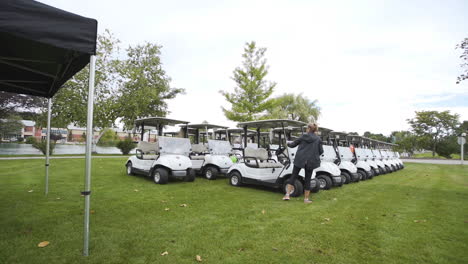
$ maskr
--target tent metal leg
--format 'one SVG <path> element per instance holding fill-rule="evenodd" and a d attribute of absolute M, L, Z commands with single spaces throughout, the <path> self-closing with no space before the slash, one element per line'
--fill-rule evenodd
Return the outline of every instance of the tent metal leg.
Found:
<path fill-rule="evenodd" d="M 87 119 L 86 142 L 86 152 L 85 161 L 86 165 L 85 178 L 85 189 L 83 193 L 85 201 L 84 222 L 84 241 L 83 256 L 89 256 L 89 227 L 90 205 L 90 201 L 91 171 L 91 156 L 93 136 L 93 115 L 94 93 L 95 66 L 96 57 L 94 55 L 90 57 L 89 76 L 88 106 Z"/>
<path fill-rule="evenodd" d="M 45 172 L 45 195 L 49 194 L 48 193 L 48 188 L 49 172 L 49 168 L 50 162 L 49 164 L 50 148 L 50 144 L 51 124 L 51 106 L 52 100 L 50 97 L 48 100 L 48 110 L 47 125 L 46 144 L 46 151 Z"/>

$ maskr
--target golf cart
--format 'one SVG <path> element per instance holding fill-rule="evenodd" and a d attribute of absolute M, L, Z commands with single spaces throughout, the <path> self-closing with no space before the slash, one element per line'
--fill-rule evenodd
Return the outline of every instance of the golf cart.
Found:
<path fill-rule="evenodd" d="M 324 152 L 321 156 L 321 163 L 320 167 L 315 169 L 316 179 L 319 184 L 319 188 L 327 190 L 334 186 L 341 187 L 343 184 L 344 180 L 340 170 L 336 163 L 338 158 L 337 157 L 335 151 L 332 146 L 328 145 L 323 145 Z M 303 126 L 304 127 L 289 127 L 280 133 L 279 134 L 278 129 L 273 130 L 273 135 L 275 137 L 277 133 L 280 141 L 282 137 L 289 141 L 295 138 L 295 133 L 298 137 L 297 133 L 303 133 L 307 129 Z M 322 143 L 324 142 L 328 143 L 328 133 L 332 130 L 325 128 L 319 127 L 317 134 L 322 141 Z M 287 156 L 282 157 L 281 152 L 277 157 L 280 162 L 284 161 L 282 160 L 288 161 L 286 158 L 290 158 L 293 162 L 297 148 L 288 148 L 287 150 L 290 156 L 286 157 Z"/>
<path fill-rule="evenodd" d="M 283 164 L 270 158 L 267 150 L 258 146 L 257 149 L 246 147 L 242 149 L 243 153 L 243 157 L 242 161 L 233 165 L 228 171 L 229 181 L 232 186 L 240 186 L 244 184 L 249 184 L 266 186 L 276 188 L 282 188 L 283 192 L 286 192 L 286 181 L 291 176 L 293 168 L 292 162 L 293 158 L 290 151 L 291 149 L 286 147 L 286 140 L 278 142 L 280 143 L 278 155 L 285 155 L 288 161 Z M 255 128 L 257 132 L 257 142 L 260 146 L 260 135 L 261 129 L 269 129 L 277 127 L 284 127 L 289 125 L 293 126 L 302 127 L 306 124 L 298 121 L 275 119 L 273 120 L 266 120 L 246 122 L 242 122 L 237 125 L 243 129 L 244 133 L 244 146 L 247 146 L 247 138 L 248 128 Z M 293 189 L 289 195 L 296 197 L 303 193 L 304 177 L 304 172 L 302 169 L 293 185 Z M 311 179 L 311 192 L 319 192 L 319 186 L 315 178 L 315 170 Z"/>
<path fill-rule="evenodd" d="M 338 155 L 338 161 L 339 161 L 338 165 L 341 172 L 342 178 L 344 182 L 342 183 L 346 184 L 359 181 L 359 176 L 357 168 L 353 162 L 354 156 L 349 146 L 347 139 L 347 133 L 341 132 L 329 131 L 329 138 L 333 145 L 337 155 Z"/>
<path fill-rule="evenodd" d="M 393 151 L 391 152 L 393 156 L 397 163 L 398 164 L 399 164 L 400 169 L 403 169 L 404 167 L 404 165 L 401 159 L 400 160 L 400 156 L 398 152 Z"/>
<path fill-rule="evenodd" d="M 376 176 L 381 174 L 378 163 L 375 161 L 375 157 L 371 149 L 373 145 L 373 140 L 369 138 L 363 137 L 362 138 L 364 153 L 365 157 L 366 155 L 366 161 L 370 166 L 371 167 L 373 176 Z"/>
<path fill-rule="evenodd" d="M 229 142 L 225 140 L 218 140 L 210 139 L 208 130 L 217 128 L 226 131 L 227 127 L 210 124 L 191 124 L 189 125 L 183 125 L 182 127 L 189 130 L 194 130 L 194 135 L 195 144 L 191 145 L 192 151 L 189 156 L 192 162 L 192 168 L 197 174 L 201 174 L 206 178 L 210 180 L 215 180 L 219 174 L 226 174 L 229 168 L 233 163 L 229 156 L 232 152 L 232 148 Z M 205 142 L 205 138 L 202 134 L 206 135 L 207 142 Z M 199 133 L 202 128 L 205 133 Z M 200 137 L 202 137 L 202 140 L 200 144 Z"/>
<path fill-rule="evenodd" d="M 130 157 L 125 163 L 128 175 L 139 174 L 153 178 L 154 182 L 158 184 L 166 184 L 170 178 L 174 178 L 183 179 L 190 182 L 195 180 L 195 174 L 192 168 L 192 163 L 189 157 L 191 150 L 190 142 L 188 138 L 183 138 L 167 137 L 161 136 L 163 133 L 163 127 L 168 125 L 185 124 L 189 122 L 159 117 L 150 117 L 136 120 L 135 126 L 141 128 L 141 139 L 146 128 L 157 129 L 159 137 L 156 142 L 150 142 L 140 141 L 136 149 L 136 155 Z"/>
<path fill-rule="evenodd" d="M 355 164 L 358 169 L 358 174 L 360 174 L 360 180 L 365 180 L 370 179 L 374 176 L 373 171 L 370 165 L 367 161 L 367 155 L 365 149 L 363 148 L 363 144 L 364 142 L 363 137 L 356 135 L 349 135 L 348 134 L 347 139 L 351 146 L 353 144 L 355 160 Z"/>

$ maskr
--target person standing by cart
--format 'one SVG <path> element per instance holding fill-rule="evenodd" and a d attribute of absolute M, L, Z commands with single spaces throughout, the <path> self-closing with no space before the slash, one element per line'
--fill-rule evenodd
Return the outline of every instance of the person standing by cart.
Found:
<path fill-rule="evenodd" d="M 313 202 L 309 199 L 310 193 L 310 183 L 313 170 L 320 167 L 320 157 L 323 153 L 322 143 L 319 137 L 315 134 L 318 130 L 318 126 L 314 123 L 309 123 L 307 127 L 307 133 L 303 135 L 299 138 L 287 144 L 291 148 L 299 146 L 295 156 L 293 169 L 292 175 L 288 180 L 287 188 L 287 192 L 283 198 L 283 200 L 289 200 L 293 185 L 298 176 L 301 169 L 305 169 L 305 176 L 304 183 L 305 181 L 304 192 L 304 203 L 309 203 Z"/>

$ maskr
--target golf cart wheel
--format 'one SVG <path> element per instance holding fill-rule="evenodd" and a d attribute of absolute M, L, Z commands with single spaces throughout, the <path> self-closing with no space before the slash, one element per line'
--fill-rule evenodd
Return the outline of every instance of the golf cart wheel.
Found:
<path fill-rule="evenodd" d="M 386 173 L 386 171 L 381 167 L 379 167 L 380 176 L 381 175 L 382 175 Z"/>
<path fill-rule="evenodd" d="M 132 164 L 132 162 L 128 162 L 126 165 L 126 169 L 127 175 L 134 175 Z"/>
<path fill-rule="evenodd" d="M 317 179 L 312 179 L 311 182 L 311 186 L 315 186 L 313 187 L 312 187 L 310 191 L 313 193 L 318 193 L 320 191 L 320 187 L 319 183 Z M 315 181 L 315 185 L 312 184 L 312 181 Z"/>
<path fill-rule="evenodd" d="M 345 184 L 349 184 L 351 181 L 351 177 L 349 173 L 343 171 L 341 174 L 342 178 L 342 182 Z M 344 180 L 343 182 L 343 178 L 344 176 Z"/>
<path fill-rule="evenodd" d="M 230 175 L 229 181 L 232 186 L 236 186 L 237 187 L 242 186 L 242 178 L 239 172 L 235 171 L 233 172 L 231 172 Z"/>
<path fill-rule="evenodd" d="M 157 184 L 165 184 L 168 182 L 169 174 L 167 170 L 163 168 L 158 168 L 154 170 L 153 171 L 153 181 Z"/>
<path fill-rule="evenodd" d="M 333 184 L 331 178 L 327 175 L 317 175 L 316 178 L 319 184 L 321 190 L 322 189 L 327 190 L 331 189 L 331 188 Z"/>
<path fill-rule="evenodd" d="M 193 182 L 195 180 L 196 176 L 196 174 L 194 170 L 193 169 L 189 169 L 187 172 L 187 174 L 185 178 L 183 179 L 187 182 Z"/>
<path fill-rule="evenodd" d="M 358 173 L 360 177 L 359 176 L 360 181 L 365 181 L 367 179 L 367 175 L 365 171 L 363 170 L 358 170 Z"/>
<path fill-rule="evenodd" d="M 397 170 L 395 166 L 393 165 L 391 165 L 392 171 L 395 172 Z"/>
<path fill-rule="evenodd" d="M 294 182 L 293 186 L 292 184 L 292 189 L 290 193 L 288 194 L 292 197 L 297 197 L 301 195 L 302 195 L 303 191 L 303 186 L 302 182 L 297 179 Z M 283 192 L 286 193 L 287 193 L 287 189 L 288 181 L 285 181 L 283 185 Z"/>
<path fill-rule="evenodd" d="M 219 173 L 219 171 L 216 167 L 210 166 L 208 166 L 204 171 L 204 175 L 206 179 L 211 180 L 215 180 L 217 177 Z"/>
<path fill-rule="evenodd" d="M 372 168 L 371 169 L 368 173 L 366 170 L 367 178 L 367 179 L 371 179 L 375 176 L 374 175 Z"/>
<path fill-rule="evenodd" d="M 392 172 L 390 167 L 386 166 L 385 167 L 386 173 L 391 173 Z"/>

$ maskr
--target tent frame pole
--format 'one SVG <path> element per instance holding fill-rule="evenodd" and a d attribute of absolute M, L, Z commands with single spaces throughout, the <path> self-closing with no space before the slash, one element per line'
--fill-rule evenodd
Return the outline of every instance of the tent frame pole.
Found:
<path fill-rule="evenodd" d="M 45 195 L 48 195 L 49 185 L 48 187 L 49 175 L 49 170 L 50 162 L 49 164 L 50 148 L 50 144 L 51 124 L 51 109 L 52 99 L 48 97 L 48 108 L 47 125 L 46 144 L 46 151 L 45 170 Z"/>
<path fill-rule="evenodd" d="M 96 55 L 90 56 L 89 75 L 88 107 L 87 118 L 86 146 L 85 167 L 85 191 L 81 194 L 83 194 L 85 199 L 84 210 L 84 240 L 83 255 L 88 257 L 89 253 L 89 228 L 90 206 L 90 198 L 91 190 L 90 192 L 91 182 L 91 162 L 93 134 L 93 116 L 94 94 L 95 65 Z"/>

